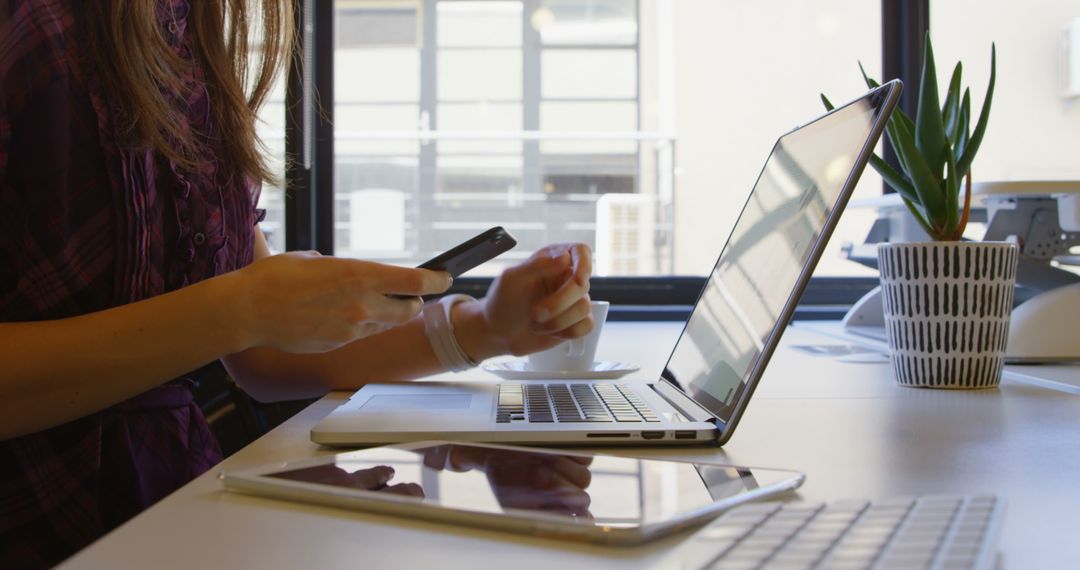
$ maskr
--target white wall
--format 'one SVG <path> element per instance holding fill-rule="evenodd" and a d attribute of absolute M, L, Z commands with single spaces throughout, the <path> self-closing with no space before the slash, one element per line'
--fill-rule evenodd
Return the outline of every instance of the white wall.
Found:
<path fill-rule="evenodd" d="M 938 0 L 931 2 L 931 28 L 939 71 L 939 82 L 947 82 L 957 59 L 964 62 L 964 84 L 971 86 L 973 115 L 981 108 L 989 76 L 991 41 L 997 44 L 997 82 L 987 133 L 972 168 L 973 177 L 978 180 L 1080 179 L 1080 99 L 1066 100 L 1061 97 L 1061 34 L 1065 23 L 1080 16 L 1080 0 L 1031 0 L 1024 2 L 1009 0 Z"/>
<path fill-rule="evenodd" d="M 824 112 L 818 94 L 825 91 L 835 103 L 849 100 L 866 91 L 856 64 L 861 59 L 871 75 L 880 75 L 880 2 L 862 0 L 776 1 L 725 0 L 669 0 L 673 12 L 675 121 L 678 138 L 678 175 L 676 195 L 676 273 L 703 274 L 711 267 L 777 136 Z M 849 211 L 844 221 L 859 222 L 845 233 L 860 241 L 873 215 Z M 859 272 L 858 266 L 827 252 L 822 264 L 835 266 L 833 272 Z M 860 194 L 881 194 L 880 178 L 868 171 L 860 188 Z"/>

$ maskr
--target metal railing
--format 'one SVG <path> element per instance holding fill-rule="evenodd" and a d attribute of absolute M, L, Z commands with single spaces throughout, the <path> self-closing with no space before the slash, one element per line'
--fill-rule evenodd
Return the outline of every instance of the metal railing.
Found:
<path fill-rule="evenodd" d="M 529 246 L 551 241 L 584 240 L 597 247 L 600 258 L 618 253 L 621 261 L 606 264 L 611 274 L 669 273 L 674 271 L 674 202 L 676 182 L 676 139 L 674 134 L 651 132 L 443 131 L 421 130 L 413 131 L 336 131 L 336 179 L 335 252 L 339 255 L 370 257 L 408 264 L 422 260 L 455 242 L 450 237 L 478 232 L 497 222 L 524 240 L 517 254 L 504 257 L 507 262 L 528 254 Z M 395 239 L 373 244 L 375 248 L 358 248 L 371 233 L 342 211 L 354 200 L 362 200 L 366 190 L 399 190 L 401 204 L 392 206 L 389 220 L 363 216 L 383 228 L 394 228 Z M 607 192 L 597 186 L 575 188 L 575 181 L 608 180 L 620 177 L 630 179 L 630 191 Z M 454 186 L 446 181 L 452 178 L 508 180 L 503 191 L 468 188 L 468 181 Z M 373 180 L 371 167 L 383 163 L 408 181 Z M 507 148 L 449 149 L 456 143 L 499 143 L 521 143 Z M 280 220 L 273 210 L 283 206 L 271 190 L 263 204 L 270 210 L 269 220 Z M 348 168 L 364 174 L 350 182 Z M 630 258 L 636 254 L 649 257 L 636 262 Z M 417 143 L 408 149 L 397 143 Z"/>

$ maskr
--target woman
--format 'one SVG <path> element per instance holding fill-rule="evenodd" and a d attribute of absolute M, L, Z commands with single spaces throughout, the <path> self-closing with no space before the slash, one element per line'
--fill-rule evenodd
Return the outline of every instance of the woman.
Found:
<path fill-rule="evenodd" d="M 256 112 L 290 47 L 292 7 L 285 0 L 93 0 L 0 0 L 0 363 L 0 567 L 46 566 L 58 562 L 220 461 L 220 454 L 188 387 L 200 368 L 220 358 L 243 388 L 262 400 L 306 397 L 375 380 L 404 380 L 470 364 L 498 354 L 527 354 L 585 334 L 591 329 L 587 294 L 591 263 L 587 247 L 571 244 L 549 246 L 499 276 L 484 300 L 459 300 L 422 309 L 417 295 L 444 292 L 451 283 L 447 274 L 297 252 L 270 256 L 254 205 L 260 185 L 271 178 L 254 133 Z M 453 329 L 424 330 L 429 310 L 445 310 Z M 265 38 L 261 58 L 248 51 L 249 33 Z M 414 295 L 403 301 L 387 294 Z"/>

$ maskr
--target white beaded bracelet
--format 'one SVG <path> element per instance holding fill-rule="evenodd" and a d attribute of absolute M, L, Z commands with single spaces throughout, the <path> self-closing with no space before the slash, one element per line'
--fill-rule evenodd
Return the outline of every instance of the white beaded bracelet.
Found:
<path fill-rule="evenodd" d="M 438 301 L 426 303 L 422 311 L 425 328 L 425 333 L 434 352 L 441 365 L 450 371 L 459 372 L 478 366 L 479 363 L 470 358 L 457 342 L 454 332 L 451 314 L 454 305 L 462 302 L 474 300 L 471 296 L 460 294 L 455 294 L 442 297 Z"/>

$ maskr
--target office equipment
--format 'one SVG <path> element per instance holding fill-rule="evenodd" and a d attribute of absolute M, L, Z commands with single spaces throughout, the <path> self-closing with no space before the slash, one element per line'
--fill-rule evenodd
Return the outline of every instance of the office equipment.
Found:
<path fill-rule="evenodd" d="M 1079 454 L 1070 453 L 1080 429 L 1080 396 L 1010 380 L 1007 375 L 998 391 L 972 394 L 897 388 L 887 365 L 852 364 L 795 350 L 791 346 L 836 344 L 835 338 L 800 325 L 785 332 L 737 436 L 723 447 L 611 449 L 612 453 L 736 464 L 794 466 L 808 475 L 798 494 L 801 501 L 830 501 L 846 497 L 886 498 L 901 495 L 994 493 L 1008 501 L 999 543 L 1004 568 L 1080 568 L 1080 542 L 1074 539 L 1080 524 Z M 333 392 L 70 559 L 61 569 L 138 568 L 189 570 L 193 568 L 354 569 L 359 561 L 369 568 L 470 568 L 479 566 L 523 570 L 676 570 L 681 548 L 691 536 L 688 532 L 630 549 L 532 538 L 469 527 L 451 528 L 424 521 L 410 522 L 377 515 L 222 492 L 219 472 L 326 454 L 308 438 L 312 426 L 351 395 L 345 392 Z M 607 325 L 597 356 L 612 361 L 637 360 L 643 370 L 632 378 L 649 380 L 663 367 L 670 347 L 683 329 L 683 322 L 613 322 Z M 1024 366 L 1038 372 L 1063 366 Z"/>
<path fill-rule="evenodd" d="M 549 391 L 531 401 L 549 408 L 565 405 L 579 413 L 551 416 L 551 421 L 529 421 L 530 401 L 519 394 L 501 393 L 497 385 L 456 383 L 369 384 L 311 430 L 312 441 L 328 445 L 359 445 L 442 438 L 464 441 L 492 441 L 543 444 L 570 443 L 616 444 L 722 444 L 730 438 L 781 335 L 898 98 L 901 83 L 894 81 L 789 133 L 779 137 L 667 363 L 664 378 L 649 384 L 634 383 L 614 390 L 628 401 L 613 404 L 591 383 L 569 384 L 556 390 L 574 396 L 560 405 Z M 646 406 L 658 421 L 643 421 L 629 412 Z M 499 408 L 524 411 L 499 415 Z"/>
<path fill-rule="evenodd" d="M 1080 320 L 1080 283 L 1060 287 L 1040 294 L 1025 302 L 1013 310 L 1010 326 L 1007 355 L 1007 362 L 1019 363 L 1080 362 L 1080 338 L 1076 336 L 1077 324 Z"/>
<path fill-rule="evenodd" d="M 448 272 L 453 278 L 457 278 L 466 272 L 513 248 L 517 244 L 516 239 L 500 226 L 496 226 L 469 239 L 420 264 L 419 268 Z"/>
<path fill-rule="evenodd" d="M 678 555 L 679 564 L 686 569 L 711 568 L 768 568 L 803 569 L 830 568 L 980 570 L 993 569 L 997 556 L 997 539 L 1003 516 L 1003 501 L 993 496 L 932 496 L 900 498 L 870 503 L 864 500 L 843 500 L 824 503 L 763 503 L 741 506 L 729 511 L 700 531 Z"/>
<path fill-rule="evenodd" d="M 1018 283 L 1038 292 L 1014 309 L 1010 327 L 1007 354 L 1008 361 L 1038 363 L 1068 361 L 1080 361 L 1080 345 L 1071 333 L 1080 318 L 1080 276 L 1065 270 L 1062 266 L 1080 265 L 1080 257 L 1070 254 L 1071 249 L 1080 245 L 1080 182 L 1058 181 L 1017 181 L 1013 182 L 987 182 L 976 185 L 974 191 L 982 197 L 988 211 L 987 239 L 1004 239 L 1009 235 L 1018 235 L 1022 247 L 1021 254 L 1039 268 L 1037 272 L 1029 268 L 1029 275 L 1018 274 Z"/>
<path fill-rule="evenodd" d="M 1080 244 L 1080 182 L 1060 181 L 975 182 L 972 191 L 979 205 L 978 217 L 987 223 L 983 241 L 1018 240 L 1021 250 L 1017 274 L 1017 298 L 1023 301 L 1014 309 L 1009 334 L 1007 360 L 1016 363 L 1058 362 L 1080 360 L 1080 345 L 1067 334 L 1070 324 L 1080 320 L 1080 276 L 1065 267 L 1080 264 L 1080 257 L 1069 252 Z M 854 261 L 876 268 L 876 246 L 880 242 L 925 240 L 907 216 L 897 195 L 864 203 L 879 209 L 879 219 L 871 230 L 864 244 L 845 246 L 848 257 Z M 856 303 L 845 316 L 843 323 L 848 332 L 885 341 L 879 288 L 875 288 Z"/>
<path fill-rule="evenodd" d="M 506 362 L 497 362 L 483 365 L 483 369 L 488 372 L 507 380 L 550 380 L 555 379 L 578 380 L 587 379 L 591 380 L 608 379 L 617 379 L 637 371 L 641 369 L 636 365 L 618 362 L 596 361 L 591 369 L 586 371 L 544 371 L 531 369 L 525 361 L 517 360 Z"/>
<path fill-rule="evenodd" d="M 590 300 L 589 309 L 592 321 L 592 330 L 585 335 L 574 339 L 562 342 L 551 348 L 527 355 L 527 365 L 529 369 L 536 371 L 548 371 L 552 373 L 575 371 L 586 373 L 594 371 L 597 367 L 595 356 L 600 337 L 610 309 L 610 301 Z"/>
<path fill-rule="evenodd" d="M 427 442 L 369 449 L 222 474 L 225 489 L 302 502 L 530 534 L 534 536 L 612 544 L 632 544 L 651 540 L 705 521 L 730 508 L 797 488 L 805 479 L 799 472 L 704 463 L 486 445 Z"/>

